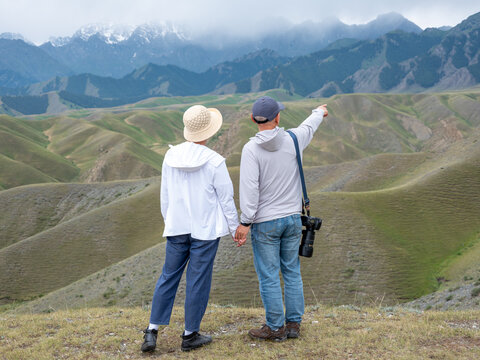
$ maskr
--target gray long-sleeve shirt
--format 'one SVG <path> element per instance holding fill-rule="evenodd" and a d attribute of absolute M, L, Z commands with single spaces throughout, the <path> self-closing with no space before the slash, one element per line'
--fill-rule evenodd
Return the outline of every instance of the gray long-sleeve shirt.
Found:
<path fill-rule="evenodd" d="M 276 127 L 276 129 L 260 131 L 243 147 L 240 166 L 240 192 L 241 223 L 258 223 L 301 213 L 302 201 L 302 194 L 300 177 L 294 144 L 290 135 L 282 128 Z M 323 120 L 324 114 L 323 109 L 314 109 L 311 115 L 296 128 L 290 129 L 297 137 L 301 154 L 311 141 L 315 132 Z"/>

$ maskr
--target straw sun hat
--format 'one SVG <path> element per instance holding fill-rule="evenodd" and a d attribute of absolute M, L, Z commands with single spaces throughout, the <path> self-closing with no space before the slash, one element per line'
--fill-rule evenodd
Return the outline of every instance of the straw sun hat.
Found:
<path fill-rule="evenodd" d="M 183 116 L 184 128 L 184 136 L 187 141 L 196 142 L 200 142 L 208 139 L 214 135 L 220 128 L 223 121 L 222 116 L 219 110 L 214 108 L 207 108 L 201 105 L 194 105 L 185 111 Z"/>

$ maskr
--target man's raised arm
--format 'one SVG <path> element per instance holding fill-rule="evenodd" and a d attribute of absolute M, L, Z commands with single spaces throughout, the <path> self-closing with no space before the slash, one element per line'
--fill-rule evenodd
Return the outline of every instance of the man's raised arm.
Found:
<path fill-rule="evenodd" d="M 328 112 L 326 104 L 320 106 L 313 110 L 311 115 L 305 120 L 296 128 L 291 129 L 297 137 L 299 144 L 300 149 L 303 151 L 308 145 L 311 141 L 314 134 L 322 122 L 324 117 L 328 116 Z"/>

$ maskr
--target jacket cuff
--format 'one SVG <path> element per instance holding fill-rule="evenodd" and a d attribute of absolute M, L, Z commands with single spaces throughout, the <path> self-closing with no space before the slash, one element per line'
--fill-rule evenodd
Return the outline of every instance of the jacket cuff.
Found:
<path fill-rule="evenodd" d="M 240 223 L 242 224 L 247 223 L 245 224 L 249 224 L 253 223 L 253 219 L 249 218 L 248 218 L 242 213 L 240 217 Z"/>

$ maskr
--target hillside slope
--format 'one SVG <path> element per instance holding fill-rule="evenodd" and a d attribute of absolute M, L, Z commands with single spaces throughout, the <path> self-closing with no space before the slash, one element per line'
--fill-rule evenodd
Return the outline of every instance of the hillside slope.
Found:
<path fill-rule="evenodd" d="M 480 241 L 480 138 L 478 134 L 471 139 L 461 141 L 432 159 L 427 159 L 430 155 L 423 153 L 409 155 L 399 154 L 380 155 L 339 166 L 348 166 L 349 170 L 338 171 L 326 176 L 332 166 L 306 168 L 313 214 L 324 218 L 323 227 L 317 234 L 313 259 L 301 258 L 306 303 L 367 303 L 378 300 L 388 305 L 410 300 L 433 291 L 439 286 L 438 278 L 445 277 L 451 265 L 462 259 L 466 250 Z M 149 304 L 154 285 L 162 267 L 164 255 L 164 244 L 159 244 L 21 307 L 22 311 L 45 311 L 51 308 L 94 306 L 118 304 L 124 306 Z M 258 284 L 254 270 L 250 242 L 244 248 L 236 249 L 230 237 L 222 239 L 215 264 L 211 297 L 214 303 L 259 306 Z M 238 168 L 230 168 L 230 174 L 238 190 Z M 369 171 L 379 175 L 370 184 L 364 172 Z M 176 302 L 181 303 L 184 295 L 182 284 Z M 349 175 L 345 182 L 345 172 Z"/>
<path fill-rule="evenodd" d="M 409 300 L 435 290 L 439 285 L 438 280 L 464 250 L 478 241 L 479 219 L 479 98 L 478 91 L 452 93 L 409 95 L 382 95 L 360 94 L 336 96 L 328 100 L 330 112 L 304 155 L 307 177 L 315 214 L 324 218 L 324 225 L 318 236 L 313 259 L 302 259 L 307 303 L 323 302 L 328 303 L 367 302 L 377 298 L 389 303 Z M 1 209 L 11 209 L 1 222 L 0 285 L 6 289 L 4 302 L 45 295 L 31 303 L 36 311 L 59 307 L 66 300 L 71 306 L 116 304 L 125 305 L 148 303 L 163 257 L 161 241 L 161 219 L 158 203 L 158 182 L 140 192 L 143 182 L 79 185 L 50 184 L 26 186 L 0 192 Z M 31 129 L 40 132 L 43 149 L 74 163 L 81 171 L 79 178 L 88 181 L 102 181 L 114 178 L 142 177 L 141 166 L 159 169 L 167 144 L 181 142 L 181 112 L 193 102 L 204 101 L 200 98 L 190 98 L 181 103 L 166 103 L 161 99 L 116 109 L 113 113 L 104 110 L 73 113 L 68 116 L 23 120 Z M 236 249 L 229 238 L 222 242 L 215 271 L 212 298 L 217 303 L 251 305 L 260 304 L 250 248 Z M 213 148 L 226 156 L 234 186 L 238 190 L 238 166 L 241 147 L 255 132 L 255 126 L 248 118 L 252 94 L 245 97 L 203 98 L 208 106 L 216 104 L 225 116 L 224 128 L 211 142 Z M 298 125 L 320 101 L 310 99 L 288 102 L 281 118 L 282 126 L 289 127 Z M 104 167 L 99 166 L 101 159 L 114 159 Z M 122 162 L 128 155 L 136 160 Z"/>
<path fill-rule="evenodd" d="M 2 289 L 2 300 L 23 299 L 44 294 L 61 287 L 132 255 L 161 241 L 162 224 L 155 214 L 159 213 L 159 186 L 145 186 L 151 182 L 143 182 L 142 186 L 131 184 L 128 188 L 104 190 L 81 187 L 77 187 L 75 194 L 66 192 L 62 198 L 55 187 L 69 187 L 65 185 L 52 186 L 39 192 L 34 189 L 30 193 L 37 193 L 36 201 L 42 201 L 44 206 L 40 205 L 41 212 L 37 214 L 38 220 L 22 231 L 30 231 L 36 234 L 18 240 L 9 246 L 13 238 L 7 233 L 3 242 L 6 246 L 0 249 L 0 282 Z M 84 212 L 68 220 L 58 222 L 62 214 L 67 215 L 72 208 L 79 205 L 75 200 L 81 199 L 84 194 L 91 195 L 92 190 L 98 196 L 90 198 L 90 202 L 100 202 L 100 206 Z M 101 206 L 102 198 L 97 198 L 101 193 L 104 198 L 110 191 L 110 197 L 119 197 L 123 194 L 123 198 Z M 7 199 L 19 195 L 13 189 L 14 194 L 6 194 Z M 14 204 L 22 200 L 13 199 Z M 71 195 L 78 199 L 68 199 Z M 49 208 L 48 201 L 54 205 Z M 31 209 L 31 213 L 35 214 L 35 209 Z M 10 225 L 7 230 L 13 231 Z M 21 196 L 26 196 L 24 191 Z"/>
<path fill-rule="evenodd" d="M 129 106 L 120 107 L 113 110 L 75 111 L 63 116 L 38 119 L 19 120 L 6 116 L 0 117 L 0 134 L 4 134 L 4 140 L 0 146 L 0 154 L 42 172 L 44 180 L 48 176 L 63 182 L 75 180 L 92 182 L 134 179 L 159 175 L 162 159 L 168 145 L 183 142 L 181 113 L 190 105 L 197 103 L 219 107 L 224 117 L 224 124 L 220 132 L 211 142 L 212 147 L 226 157 L 229 166 L 238 166 L 242 146 L 256 131 L 255 125 L 248 120 L 251 104 L 256 94 L 245 96 L 196 97 L 180 99 L 154 99 Z M 456 141 L 463 138 L 480 125 L 480 92 L 474 90 L 461 92 L 411 95 L 361 94 L 339 95 L 326 99 L 286 101 L 286 110 L 282 112 L 281 126 L 294 127 L 304 120 L 319 103 L 328 102 L 330 113 L 305 153 L 305 164 L 311 166 L 342 163 L 384 153 L 412 153 L 422 151 L 440 152 Z M 18 177 L 17 184 L 11 177 L 2 181 L 0 173 L 0 185 L 5 188 L 29 183 L 27 176 Z M 281 98 L 292 100 L 291 96 L 285 92 L 275 91 L 266 93 Z M 43 181 L 41 174 L 31 171 L 32 182 Z M 18 174 L 26 173 L 29 168 L 19 165 Z"/>

